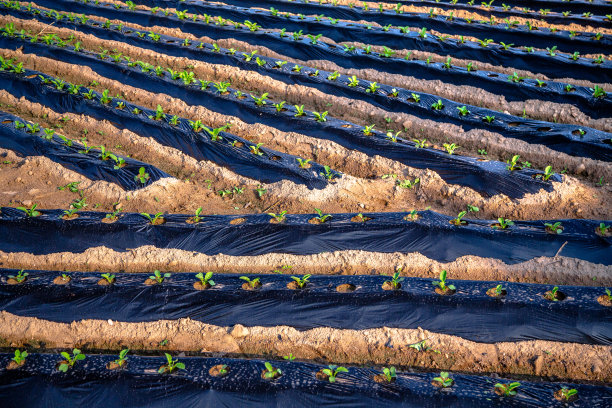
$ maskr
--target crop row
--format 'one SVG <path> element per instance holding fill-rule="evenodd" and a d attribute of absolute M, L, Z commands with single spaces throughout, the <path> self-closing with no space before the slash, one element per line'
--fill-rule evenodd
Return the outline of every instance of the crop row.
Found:
<path fill-rule="evenodd" d="M 12 150 L 26 156 L 44 156 L 68 169 L 75 171 L 93 180 L 101 180 L 117 184 L 127 190 L 133 190 L 142 188 L 162 178 L 169 177 L 169 175 L 152 166 L 133 159 L 115 154 L 104 146 L 90 146 L 85 142 L 72 140 L 58 133 L 52 128 L 43 128 L 36 123 L 29 123 L 16 116 L 0 111 L 0 147 Z"/>
<path fill-rule="evenodd" d="M 566 406 L 567 401 L 575 406 L 605 407 L 611 400 L 605 387 L 566 383 L 548 383 L 524 382 L 443 372 L 438 374 L 420 373 L 404 373 L 392 366 L 384 367 L 380 370 L 298 362 L 291 353 L 282 360 L 246 360 L 223 358 L 175 357 L 168 353 L 163 357 L 145 357 L 129 354 L 130 350 L 125 348 L 117 355 L 86 355 L 79 349 L 75 348 L 58 354 L 41 354 L 18 350 L 0 357 L 11 369 L 0 369 L 0 389 L 10 407 L 21 405 L 42 406 L 39 393 L 23 393 L 23 387 L 13 385 L 18 381 L 31 389 L 44 389 L 51 381 L 55 390 L 54 401 L 67 406 L 80 402 L 94 408 L 108 406 L 108 402 L 125 407 L 138 407 L 145 401 L 156 400 L 172 406 L 184 405 L 188 401 L 197 400 L 199 404 L 209 405 L 222 403 L 229 406 L 243 404 L 247 396 L 250 403 L 265 405 L 288 404 L 295 406 L 319 405 L 325 401 L 338 400 L 356 407 L 367 407 L 386 403 L 404 407 L 419 407 L 426 401 L 447 406 L 497 407 L 520 406 Z"/>
<path fill-rule="evenodd" d="M 607 27 L 612 19 L 612 15 L 602 16 L 595 15 L 591 12 L 587 11 L 588 5 L 577 12 L 567 11 L 557 12 L 542 8 L 536 11 L 522 4 L 520 8 L 513 8 L 506 2 L 497 8 L 492 2 L 481 2 L 477 5 L 475 0 L 464 3 L 460 3 L 456 0 L 449 1 L 423 0 L 419 1 L 412 1 L 411 5 L 422 6 L 428 6 L 445 11 L 452 10 L 467 10 L 483 16 L 502 19 L 502 21 L 511 20 L 507 17 L 517 17 L 525 19 L 536 19 L 554 24 L 572 24 L 587 25 L 597 27 Z M 321 13 L 326 14 L 335 13 L 334 17 L 346 19 L 356 14 L 365 14 L 364 20 L 370 20 L 376 16 L 397 16 L 403 10 L 401 6 L 408 3 L 399 3 L 400 7 L 392 4 L 379 3 L 377 7 L 370 6 L 365 1 L 362 7 L 358 2 L 347 5 L 339 5 L 337 0 L 324 0 L 320 1 L 306 0 L 257 0 L 258 7 L 283 8 L 291 12 L 302 13 L 305 8 L 317 14 Z M 225 0 L 224 3 L 239 6 L 244 6 L 243 0 Z M 192 1 L 185 1 L 176 6 L 177 9 L 183 9 Z M 575 1 L 564 3 L 572 6 Z M 135 4 L 142 4 L 139 0 Z M 447 15 L 452 16 L 453 11 Z M 608 12 L 612 12 L 611 8 Z"/>
<path fill-rule="evenodd" d="M 348 31 L 365 34 L 366 29 L 368 41 L 372 44 L 388 46 L 401 49 L 406 43 L 406 34 L 418 27 L 421 31 L 432 30 L 445 33 L 437 38 L 454 36 L 467 37 L 481 37 L 485 34 L 487 39 L 480 41 L 494 41 L 503 45 L 508 49 L 518 46 L 582 53 L 601 53 L 612 45 L 610 36 L 600 33 L 595 34 L 573 31 L 567 31 L 538 27 L 529 23 L 524 26 L 510 20 L 503 24 L 499 24 L 492 18 L 488 21 L 475 22 L 470 19 L 462 19 L 451 16 L 437 16 L 431 8 L 429 14 L 419 13 L 404 14 L 398 7 L 394 13 L 381 14 L 377 13 L 363 14 L 357 13 L 355 9 L 328 8 L 328 14 L 309 16 L 299 13 L 295 15 L 273 8 L 263 12 L 259 9 L 213 4 L 196 1 L 188 5 L 189 10 L 202 14 L 206 13 L 234 20 L 243 20 L 262 25 L 269 29 L 283 29 L 294 32 L 304 30 L 315 34 L 319 34 L 337 41 L 343 41 Z M 184 2 L 176 0 L 154 0 L 146 2 L 149 7 L 159 6 L 153 10 L 165 7 L 175 7 L 182 6 L 183 11 L 177 11 L 178 16 L 188 8 Z M 375 27 L 370 24 L 340 21 L 340 19 L 349 19 L 357 21 L 366 20 L 379 23 L 382 27 Z M 84 3 L 89 0 L 79 0 Z"/>
<path fill-rule="evenodd" d="M 130 322 L 169 320 L 187 318 L 219 326 L 243 325 L 271 327 L 288 325 L 302 331 L 318 327 L 359 330 L 383 327 L 410 329 L 422 328 L 429 331 L 457 336 L 473 341 L 489 343 L 528 340 L 568 341 L 586 344 L 612 344 L 612 338 L 607 328 L 612 323 L 608 309 L 612 304 L 612 296 L 609 289 L 498 282 L 468 281 L 449 281 L 446 270 L 442 270 L 438 280 L 400 277 L 400 271 L 390 277 L 354 276 L 339 277 L 313 276 L 252 275 L 248 276 L 174 273 L 155 271 L 151 274 L 73 273 L 46 271 L 3 270 L 5 281 L 0 287 L 2 311 L 64 323 L 84 319 L 116 320 Z M 471 316 L 478 309 L 477 324 Z M 49 308 L 50 304 L 63 306 L 59 308 Z"/>
<path fill-rule="evenodd" d="M 255 51 L 250 54 L 243 53 L 242 58 L 236 55 L 236 50 L 224 50 L 215 45 L 211 46 L 200 43 L 196 45 L 187 40 L 180 46 L 181 42 L 178 38 L 162 36 L 152 32 L 148 34 L 131 31 L 119 26 L 108 25 L 107 30 L 99 23 L 88 20 L 80 24 L 64 23 L 63 26 L 73 26 L 84 32 L 90 32 L 113 39 L 119 35 L 128 42 L 156 50 L 162 49 L 171 55 L 201 58 L 203 54 L 218 63 L 230 63 L 235 66 L 264 72 L 271 77 L 292 83 L 307 83 L 325 92 L 333 89 L 335 93 L 352 98 L 356 97 L 382 107 L 415 115 L 422 118 L 435 120 L 442 117 L 447 121 L 470 128 L 474 127 L 495 130 L 509 137 L 517 137 L 530 142 L 545 143 L 551 148 L 571 154 L 595 158 L 602 160 L 609 160 L 609 152 L 612 148 L 609 142 L 610 138 L 608 133 L 588 128 L 584 129 L 566 125 L 534 121 L 471 106 L 467 106 L 432 95 L 415 93 L 409 90 L 397 89 L 371 82 L 367 88 L 355 77 L 342 76 L 337 73 L 330 73 L 326 79 L 317 69 L 304 72 L 300 66 L 290 67 L 282 62 L 265 57 L 255 57 Z M 373 61 L 380 60 L 384 65 L 385 59 L 366 55 L 366 59 Z M 598 92 L 605 97 L 606 93 Z M 39 14 L 35 18 L 43 18 Z"/>
<path fill-rule="evenodd" d="M 12 46 L 53 58 L 63 57 L 81 65 L 87 65 L 102 75 L 156 93 L 164 93 L 181 99 L 188 103 L 194 100 L 210 109 L 225 114 L 232 112 L 240 119 L 249 123 L 263 123 L 284 131 L 299 131 L 308 136 L 332 140 L 346 147 L 390 158 L 415 168 L 427 168 L 438 172 L 442 178 L 450 182 L 466 186 L 490 195 L 501 193 L 514 198 L 522 195 L 526 192 L 536 192 L 542 188 L 551 189 L 550 181 L 561 181 L 550 168 L 544 173 L 537 172 L 510 160 L 506 164 L 498 162 L 481 160 L 455 154 L 452 144 L 446 144 L 447 150 L 430 149 L 427 140 L 405 140 L 393 132 L 384 133 L 374 130 L 374 124 L 366 127 L 328 117 L 326 112 L 311 112 L 298 105 L 290 106 L 283 101 L 271 105 L 264 95 L 244 95 L 241 91 L 230 88 L 230 82 L 214 83 L 196 78 L 191 71 L 178 71 L 133 60 L 128 57 L 102 50 L 99 54 L 82 49 L 75 50 L 63 43 L 55 47 L 61 40 L 52 37 L 46 45 L 28 41 L 13 42 Z M 309 160 L 298 159 L 302 167 L 310 167 Z"/>
<path fill-rule="evenodd" d="M 345 46 L 340 58 L 337 54 L 341 48 L 336 49 L 334 53 L 326 53 L 326 57 L 342 66 L 346 66 L 346 58 L 354 61 L 347 67 L 364 68 L 374 68 L 379 67 L 391 73 L 402 74 L 409 72 L 411 76 L 420 79 L 443 79 L 457 85 L 467 85 L 476 86 L 495 94 L 500 94 L 510 101 L 529 99 L 539 99 L 562 103 L 571 103 L 593 118 L 597 118 L 609 111 L 612 99 L 598 86 L 592 89 L 559 82 L 538 80 L 516 75 L 505 76 L 494 72 L 479 70 L 476 65 L 471 63 L 465 68 L 454 65 L 449 57 L 445 63 L 430 62 L 429 58 L 422 60 L 407 58 L 403 59 L 395 58 L 391 52 L 385 54 L 373 52 L 370 45 L 361 50 L 351 46 Z M 85 17 L 76 18 L 72 15 L 67 15 L 67 23 L 60 13 L 60 20 L 55 23 L 82 30 L 89 19 Z M 191 41 L 187 39 L 168 39 L 172 37 L 163 36 L 165 41 L 175 41 L 185 47 L 190 47 Z M 9 36 L 15 36 L 15 30 L 9 25 L 3 31 Z M 96 30 L 96 35 L 110 36 L 106 29 Z M 206 49 L 219 50 L 214 44 L 203 43 Z M 130 30 L 124 30 L 118 26 L 113 26 L 113 29 L 130 35 Z M 331 47 L 316 42 L 313 47 L 322 46 L 324 51 Z M 108 23 L 92 23 L 105 29 Z M 38 18 L 42 17 L 33 8 L 31 12 Z M 247 54 L 252 54 L 252 51 L 242 50 Z M 155 41 L 156 36 L 149 36 Z"/>
<path fill-rule="evenodd" d="M 42 210 L 34 214 L 28 208 L 20 209 L 3 207 L 0 219 L 0 233 L 14 237 L 12 242 L 0 242 L 0 250 L 8 252 L 28 252 L 34 254 L 46 254 L 56 252 L 81 252 L 92 247 L 103 246 L 120 251 L 147 245 L 159 248 L 178 249 L 212 255 L 221 254 L 240 256 L 252 256 L 270 253 L 286 253 L 306 255 L 332 251 L 358 250 L 388 253 L 399 252 L 419 252 L 433 260 L 448 262 L 465 255 L 496 258 L 506 263 L 521 262 L 541 256 L 555 256 L 560 253 L 566 256 L 606 265 L 612 264 L 612 259 L 609 222 L 588 220 L 512 221 L 501 217 L 495 221 L 463 219 L 468 211 L 462 211 L 455 218 L 429 211 L 402 213 L 328 214 L 317 208 L 317 214 L 288 215 L 285 211 L 273 215 L 213 216 L 200 217 L 196 223 L 192 216 L 159 212 L 152 214 L 80 212 L 78 218 L 68 221 L 62 220 L 63 210 Z M 96 237 L 92 241 L 82 237 Z M 470 212 L 478 208 L 471 206 Z"/>
<path fill-rule="evenodd" d="M 37 71 L 32 71 L 19 68 L 18 72 L 13 69 L 0 71 L 0 83 L 12 94 L 17 97 L 24 97 L 48 106 L 59 112 L 69 112 L 90 115 L 97 118 L 111 120 L 120 126 L 141 135 L 152 137 L 160 143 L 177 149 L 199 160 L 209 160 L 227 167 L 240 174 L 268 183 L 285 179 L 306 185 L 310 188 L 323 188 L 340 174 L 326 167 L 311 162 L 308 169 L 302 168 L 296 157 L 287 154 L 261 148 L 263 143 L 255 144 L 227 132 L 230 124 L 214 129 L 209 129 L 199 120 L 193 121 L 166 114 L 160 106 L 154 111 L 111 96 L 107 90 L 100 93 L 79 85 L 72 84 L 61 79 L 48 76 Z M 200 136 L 205 130 L 209 137 Z"/>
<path fill-rule="evenodd" d="M 328 49 L 342 49 L 343 47 L 329 45 L 318 41 L 322 34 L 304 34 L 301 29 L 290 35 L 288 29 L 277 32 L 271 32 L 250 21 L 243 23 L 207 15 L 185 15 L 180 18 L 173 14 L 159 12 L 155 14 L 143 11 L 131 11 L 126 8 L 118 9 L 108 6 L 86 5 L 63 0 L 58 4 L 63 4 L 73 10 L 147 26 L 156 25 L 172 28 L 179 28 L 183 31 L 198 36 L 207 36 L 213 39 L 229 38 L 245 41 L 252 45 L 262 45 L 295 58 L 306 60 L 304 53 L 312 55 L 313 51 L 310 45 L 325 44 Z M 554 47 L 544 51 L 528 48 L 522 50 L 501 46 L 492 46 L 490 40 L 483 40 L 479 43 L 459 40 L 434 38 L 423 31 L 419 32 L 407 31 L 402 38 L 402 48 L 425 50 L 454 57 L 481 61 L 524 69 L 548 75 L 558 75 L 559 70 L 576 78 L 586 79 L 598 82 L 605 82 L 612 64 L 601 56 L 594 60 L 583 58 L 576 54 L 570 55 L 558 53 Z M 355 41 L 362 42 L 364 38 L 373 39 L 372 33 L 365 29 L 355 31 L 344 29 L 337 39 L 341 41 Z M 57 19 L 63 19 L 72 13 L 44 12 Z M 387 57 L 393 56 L 396 52 L 385 46 L 385 53 Z M 46 3 L 49 7 L 57 7 L 58 2 L 52 1 Z M 351 56 L 348 51 L 345 56 Z"/>

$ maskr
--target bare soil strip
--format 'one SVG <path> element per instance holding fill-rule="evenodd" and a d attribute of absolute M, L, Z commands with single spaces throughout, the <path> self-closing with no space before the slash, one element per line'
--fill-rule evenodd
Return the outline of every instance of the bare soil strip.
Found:
<path fill-rule="evenodd" d="M 21 317 L 2 311 L 0 315 L 0 338 L 5 346 L 43 348 L 70 348 L 118 350 L 126 346 L 133 350 L 177 350 L 198 352 L 216 356 L 243 356 L 262 355 L 277 358 L 293 353 L 295 358 L 358 365 L 390 365 L 437 370 L 467 371 L 474 373 L 496 373 L 500 375 L 517 375 L 542 376 L 575 381 L 612 382 L 612 347 L 541 341 L 530 341 L 488 344 L 471 342 L 458 337 L 438 334 L 419 329 L 398 329 L 384 328 L 358 331 L 319 328 L 301 332 L 287 326 L 268 328 L 237 325 L 229 327 L 212 326 L 187 319 L 141 323 L 128 323 L 112 321 L 86 320 L 64 324 L 28 317 Z M 418 351 L 408 346 L 423 341 L 439 353 L 431 351 Z M 167 345 L 159 346 L 166 339 Z"/>
<path fill-rule="evenodd" d="M 523 263 L 507 264 L 495 259 L 472 256 L 465 256 L 448 263 L 441 263 L 417 253 L 378 253 L 354 250 L 329 252 L 306 256 L 274 253 L 258 256 L 231 256 L 222 254 L 211 256 L 199 253 L 174 249 L 161 249 L 150 246 L 143 246 L 123 252 L 115 251 L 105 247 L 90 248 L 82 253 L 63 252 L 44 255 L 34 255 L 20 252 L 10 253 L 0 251 L 0 267 L 33 270 L 68 270 L 72 271 L 149 273 L 156 269 L 166 272 L 178 273 L 185 272 L 205 272 L 247 274 L 286 273 L 292 275 L 315 274 L 348 275 L 392 275 L 399 267 L 403 276 L 437 279 L 441 270 L 446 268 L 449 280 L 472 280 L 503 281 L 560 285 L 612 286 L 612 267 L 558 255 L 557 257 L 539 257 Z M 292 267 L 282 269 L 286 265 Z"/>

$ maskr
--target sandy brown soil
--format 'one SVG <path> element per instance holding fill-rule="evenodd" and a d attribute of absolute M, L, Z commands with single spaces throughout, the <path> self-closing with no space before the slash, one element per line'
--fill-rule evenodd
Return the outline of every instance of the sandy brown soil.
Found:
<path fill-rule="evenodd" d="M 25 253 L 9 253 L 0 251 L 0 267 L 4 268 L 90 271 L 103 272 L 138 272 L 149 273 L 156 269 L 166 272 L 201 272 L 212 271 L 218 273 L 285 273 L 294 275 L 311 274 L 356 275 L 392 275 L 399 267 L 403 276 L 419 277 L 436 279 L 443 268 L 449 271 L 448 280 L 473 280 L 504 281 L 565 285 L 612 286 L 612 267 L 592 263 L 560 255 L 556 257 L 539 257 L 523 263 L 506 264 L 498 260 L 473 256 L 461 257 L 450 263 L 441 263 L 417 253 L 378 253 L 362 251 L 338 251 L 305 256 L 273 253 L 259 256 L 231 256 L 222 254 L 211 256 L 194 252 L 171 249 L 159 249 L 149 245 L 122 252 L 115 251 L 104 247 L 93 247 L 81 253 L 56 253 L 37 256 Z M 282 269 L 286 265 L 292 267 Z"/>
<path fill-rule="evenodd" d="M 474 373 L 495 373 L 501 375 L 535 375 L 560 379 L 612 382 L 612 347 L 538 341 L 487 344 L 468 341 L 458 337 L 439 334 L 420 329 L 396 329 L 384 328 L 358 331 L 323 328 L 301 331 L 285 326 L 269 328 L 237 325 L 228 327 L 212 326 L 188 319 L 142 323 L 127 323 L 115 321 L 86 320 L 64 324 L 28 317 L 21 317 L 2 311 L 0 315 L 0 338 L 6 347 L 63 348 L 77 346 L 82 349 L 102 349 L 117 350 L 128 346 L 131 350 L 152 349 L 191 351 L 216 356 L 263 356 L 279 358 L 292 352 L 296 358 L 320 361 L 332 361 L 342 364 L 390 365 L 441 370 L 466 371 Z M 408 346 L 423 340 L 436 351 L 417 351 Z M 159 346 L 163 340 L 168 340 L 167 346 Z"/>

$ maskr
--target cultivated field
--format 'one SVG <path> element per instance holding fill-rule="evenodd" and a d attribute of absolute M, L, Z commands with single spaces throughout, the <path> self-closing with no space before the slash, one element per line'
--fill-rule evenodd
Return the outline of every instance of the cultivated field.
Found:
<path fill-rule="evenodd" d="M 77 406 L 326 406 L 612 407 L 612 192 L 612 4 L 601 0 L 547 0 L 496 2 L 409 0 L 387 3 L 340 0 L 204 0 L 39 0 L 0 2 L 0 386 L 0 400 L 8 407 Z"/>

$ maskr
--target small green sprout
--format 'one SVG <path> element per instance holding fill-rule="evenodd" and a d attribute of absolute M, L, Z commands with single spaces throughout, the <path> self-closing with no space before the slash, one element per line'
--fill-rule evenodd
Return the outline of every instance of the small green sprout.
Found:
<path fill-rule="evenodd" d="M 542 178 L 542 180 L 547 181 L 554 175 L 557 174 L 552 171 L 552 166 L 547 166 L 544 171 L 545 171 L 544 174 L 540 174 L 536 175 L 536 178 Z"/>
<path fill-rule="evenodd" d="M 462 116 L 467 116 L 470 112 L 466 106 L 461 106 L 463 107 L 457 107 L 458 112 L 459 110 L 459 115 Z"/>
<path fill-rule="evenodd" d="M 255 278 L 251 280 L 250 278 L 245 276 L 242 276 L 238 279 L 244 280 L 251 288 L 255 288 L 261 285 L 260 280 L 260 278 Z"/>
<path fill-rule="evenodd" d="M 29 274 L 30 273 L 25 272 L 25 274 L 23 269 L 19 270 L 21 271 L 18 271 L 17 275 L 9 275 L 8 278 L 16 281 L 19 283 L 20 283 L 24 282 Z"/>
<path fill-rule="evenodd" d="M 321 176 L 325 177 L 328 181 L 332 181 L 334 179 L 335 175 L 335 174 L 331 169 L 329 166 L 325 165 L 324 168 L 324 172 L 320 173 Z"/>
<path fill-rule="evenodd" d="M 336 382 L 336 378 L 338 374 L 344 372 L 344 373 L 349 372 L 347 368 L 341 366 L 329 365 L 328 368 L 321 370 L 322 373 L 326 375 L 329 382 L 332 383 Z"/>
<path fill-rule="evenodd" d="M 36 210 L 37 206 L 37 204 L 33 204 L 30 208 L 22 207 L 17 207 L 17 209 L 23 211 L 27 217 L 36 217 L 41 215 L 41 213 L 40 212 Z"/>
<path fill-rule="evenodd" d="M 495 384 L 496 391 L 497 390 L 499 390 L 498 393 L 503 396 L 513 396 L 517 394 L 517 388 L 519 388 L 521 384 L 518 382 L 511 382 L 513 383 L 505 384 L 499 383 Z"/>
<path fill-rule="evenodd" d="M 261 156 L 263 155 L 263 153 L 260 149 L 260 147 L 265 143 L 257 143 L 257 144 L 253 146 L 254 145 L 249 146 L 250 152 L 256 155 Z"/>
<path fill-rule="evenodd" d="M 544 226 L 550 231 L 557 234 L 561 234 L 563 230 L 562 223 L 560 222 L 556 222 L 552 224 L 550 223 L 545 223 Z"/>
<path fill-rule="evenodd" d="M 293 116 L 297 117 L 306 115 L 305 114 L 304 111 L 304 105 L 294 105 L 295 108 L 297 113 Z"/>
<path fill-rule="evenodd" d="M 314 112 L 312 112 L 315 117 L 317 122 L 326 122 L 326 117 L 328 114 L 328 112 L 326 111 L 321 113 L 313 111 Z"/>
<path fill-rule="evenodd" d="M 432 379 L 436 382 L 439 383 L 442 388 L 447 388 L 452 386 L 454 381 L 449 377 L 449 373 L 447 372 L 440 372 L 439 376 Z"/>
<path fill-rule="evenodd" d="M 143 184 L 147 184 L 145 183 L 150 179 L 150 175 L 147 173 L 145 168 L 140 166 L 139 173 L 133 177 L 135 181 L 140 181 L 142 185 Z"/>
<path fill-rule="evenodd" d="M 441 100 L 438 100 L 438 101 L 432 104 L 431 107 L 435 110 L 442 110 L 444 107 L 444 105 Z"/>
<path fill-rule="evenodd" d="M 418 352 L 422 352 L 432 351 L 432 352 L 440 354 L 440 352 L 427 345 L 427 339 L 420 341 L 416 343 L 410 344 L 408 345 L 409 347 L 414 349 Z"/>
<path fill-rule="evenodd" d="M 495 116 L 490 116 L 488 115 L 484 117 L 483 120 L 484 121 L 488 123 L 492 123 L 495 119 Z"/>
<path fill-rule="evenodd" d="M 420 139 L 422 140 L 416 139 L 411 140 L 415 143 L 415 147 L 418 148 L 425 148 L 429 146 L 426 139 Z"/>
<path fill-rule="evenodd" d="M 445 148 L 449 155 L 452 155 L 454 152 L 459 146 L 454 143 L 444 143 L 443 146 Z"/>
<path fill-rule="evenodd" d="M 514 225 L 514 222 L 510 220 L 500 217 L 498 218 L 498 224 L 500 225 L 494 225 L 493 228 L 498 229 L 506 229 L 510 226 Z"/>
<path fill-rule="evenodd" d="M 252 94 L 249 95 L 254 99 L 255 104 L 258 106 L 262 106 L 266 105 L 266 99 L 268 95 L 268 93 L 264 93 L 259 97 L 256 96 Z"/>
<path fill-rule="evenodd" d="M 314 218 L 320 223 L 324 223 L 325 222 L 329 219 L 333 217 L 332 216 L 331 214 L 323 214 L 322 210 L 317 208 L 314 209 L 318 216 Z"/>
<path fill-rule="evenodd" d="M 383 375 L 387 382 L 390 383 L 395 381 L 397 377 L 396 372 L 396 370 L 394 366 L 388 367 L 390 368 L 384 367 L 382 368 Z"/>
<path fill-rule="evenodd" d="M 213 272 L 207 272 L 205 275 L 201 272 L 195 275 L 195 276 L 199 281 L 203 287 L 207 287 L 208 285 L 213 286 L 215 286 L 215 282 L 212 280 Z"/>
<path fill-rule="evenodd" d="M 263 377 L 267 379 L 273 379 L 281 375 L 282 375 L 282 371 L 278 368 L 274 368 L 271 363 L 267 362 L 265 362 L 265 370 L 263 374 Z"/>
<path fill-rule="evenodd" d="M 174 371 L 180 369 L 184 371 L 185 367 L 184 363 L 179 362 L 178 359 L 173 359 L 171 355 L 167 353 L 165 353 L 166 360 L 167 360 L 166 364 L 162 366 L 158 369 L 158 373 L 162 374 L 166 373 L 170 374 Z"/>
<path fill-rule="evenodd" d="M 300 278 L 295 276 L 291 276 L 291 280 L 292 278 L 300 290 L 302 289 L 309 283 L 309 279 L 311 276 L 311 274 L 307 274 Z"/>
<path fill-rule="evenodd" d="M 290 362 L 295 360 L 296 357 L 291 353 L 288 354 L 290 355 L 284 356 L 283 357 L 284 359 L 290 361 Z"/>
<path fill-rule="evenodd" d="M 272 213 L 266 213 L 279 223 L 283 222 L 285 220 L 285 216 L 287 213 L 287 211 L 283 211 L 278 214 Z"/>
<path fill-rule="evenodd" d="M 120 351 L 118 359 L 114 360 L 113 363 L 115 363 L 117 366 L 122 367 L 127 363 L 127 354 L 129 353 L 130 349 L 128 348 L 124 349 L 123 349 Z"/>
<path fill-rule="evenodd" d="M 391 281 L 386 281 L 385 283 L 390 285 L 393 289 L 397 290 L 397 289 L 401 288 L 401 282 L 405 280 L 403 277 L 400 277 L 400 271 L 396 271 L 392 276 L 392 277 Z"/>
<path fill-rule="evenodd" d="M 578 392 L 576 389 L 569 389 L 566 387 L 562 387 L 558 392 L 559 395 L 561 400 L 565 401 L 569 401 L 573 397 L 577 396 Z"/>
<path fill-rule="evenodd" d="M 549 299 L 556 302 L 556 301 L 560 301 L 558 297 L 560 292 L 559 293 L 559 288 L 556 286 L 550 290 L 550 295 Z"/>
<path fill-rule="evenodd" d="M 60 353 L 63 358 L 65 358 L 65 361 L 62 361 L 57 369 L 61 372 L 66 372 L 75 365 L 76 362 L 83 360 L 87 357 L 78 349 L 74 348 L 72 352 L 72 356 L 66 352 L 62 352 Z"/>
<path fill-rule="evenodd" d="M 106 273 L 102 273 L 104 274 L 101 274 L 102 279 L 104 279 L 109 284 L 113 284 L 116 278 L 114 274 Z"/>
<path fill-rule="evenodd" d="M 282 111 L 287 109 L 285 108 L 284 107 L 285 103 L 287 102 L 283 101 L 279 102 L 281 103 L 277 103 L 273 105 L 276 109 L 277 112 L 281 112 Z"/>
<path fill-rule="evenodd" d="M 16 349 L 14 353 L 14 357 L 11 360 L 15 362 L 18 365 L 23 365 L 28 355 L 28 352 L 24 350 L 23 352 L 18 349 Z"/>
<path fill-rule="evenodd" d="M 522 168 L 521 167 L 518 163 L 520 156 L 521 155 L 514 155 L 512 158 L 512 159 L 506 161 L 507 164 L 506 169 L 510 171 L 519 170 Z"/>
<path fill-rule="evenodd" d="M 162 274 L 159 270 L 155 270 L 152 275 L 149 276 L 149 279 L 156 281 L 159 284 L 163 283 L 165 279 L 170 277 L 172 275 L 169 273 L 164 273 Z"/>
<path fill-rule="evenodd" d="M 600 234 L 605 236 L 612 227 L 612 226 L 609 226 L 604 223 L 600 223 L 600 224 L 597 228 L 597 229 Z"/>
<path fill-rule="evenodd" d="M 440 281 L 432 281 L 433 285 L 438 287 L 442 292 L 452 291 L 456 290 L 455 286 L 453 285 L 446 285 L 447 271 L 443 269 L 440 273 L 439 277 Z"/>

